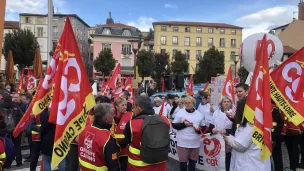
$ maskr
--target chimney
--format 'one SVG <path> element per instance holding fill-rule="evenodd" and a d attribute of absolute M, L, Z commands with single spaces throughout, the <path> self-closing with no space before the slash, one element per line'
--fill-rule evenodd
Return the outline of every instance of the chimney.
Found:
<path fill-rule="evenodd" d="M 299 9 L 298 14 L 298 20 L 300 20 L 304 21 L 304 0 L 300 0 L 300 2 L 298 6 L 299 7 L 298 11 Z"/>

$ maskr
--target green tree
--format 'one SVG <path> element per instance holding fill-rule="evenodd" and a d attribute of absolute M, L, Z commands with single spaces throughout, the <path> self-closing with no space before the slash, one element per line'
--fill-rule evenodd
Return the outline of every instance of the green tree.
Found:
<path fill-rule="evenodd" d="M 173 74 L 178 75 L 182 74 L 188 71 L 189 67 L 189 64 L 186 58 L 186 55 L 181 52 L 182 51 L 177 51 L 175 55 L 174 56 L 175 59 L 174 62 L 171 63 L 172 67 L 172 70 Z"/>
<path fill-rule="evenodd" d="M 148 36 L 147 34 L 147 38 L 146 36 L 144 40 L 148 41 L 153 40 L 154 40 L 154 32 L 151 27 L 149 30 Z"/>
<path fill-rule="evenodd" d="M 27 66 L 32 66 L 33 64 L 34 57 L 36 48 L 40 47 L 39 46 L 37 39 L 31 31 L 26 29 L 27 30 L 14 30 L 11 32 L 5 35 L 4 39 L 3 52 L 5 58 L 7 61 L 7 57 L 10 50 L 12 50 L 14 60 L 14 64 L 18 67 L 19 70 Z"/>
<path fill-rule="evenodd" d="M 199 67 L 196 71 L 196 81 L 201 82 L 203 82 L 210 81 L 211 77 L 215 77 L 219 74 L 224 74 L 225 72 L 224 73 L 225 68 L 224 61 L 225 58 L 223 54 L 221 53 L 213 46 L 213 47 L 208 50 L 204 53 L 203 59 L 199 61 Z"/>
<path fill-rule="evenodd" d="M 166 71 L 166 69 L 169 64 L 169 53 L 155 53 L 154 71 L 152 75 L 152 77 L 155 81 L 157 83 L 157 87 L 160 91 L 161 88 L 161 84 L 160 83 L 161 79 Z"/>
<path fill-rule="evenodd" d="M 249 72 L 245 69 L 246 68 L 242 66 L 242 67 L 239 68 L 237 72 L 238 76 L 240 77 L 240 81 L 241 83 L 245 83 L 247 78 L 249 74 Z"/>
<path fill-rule="evenodd" d="M 139 76 L 143 78 L 141 79 L 144 80 L 144 77 L 148 77 L 151 76 L 154 69 L 154 53 L 151 51 L 147 51 L 144 49 L 140 51 L 139 50 L 137 57 L 137 63 Z"/>
<path fill-rule="evenodd" d="M 106 77 L 107 76 L 110 75 L 111 72 L 115 67 L 116 62 L 110 49 L 105 49 L 100 52 L 98 57 L 94 60 L 94 66 L 96 71 L 104 73 Z"/>

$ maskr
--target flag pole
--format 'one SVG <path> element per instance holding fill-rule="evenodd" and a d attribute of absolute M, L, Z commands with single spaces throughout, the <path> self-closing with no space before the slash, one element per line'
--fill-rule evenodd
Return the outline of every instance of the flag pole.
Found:
<path fill-rule="evenodd" d="M 53 48 L 53 40 L 52 42 L 53 37 L 52 32 L 53 27 L 52 29 L 53 15 L 53 0 L 48 0 L 48 30 L 47 28 L 48 32 L 48 36 L 47 49 L 47 66 L 51 65 L 50 64 L 51 58 L 50 52 L 52 52 Z"/>

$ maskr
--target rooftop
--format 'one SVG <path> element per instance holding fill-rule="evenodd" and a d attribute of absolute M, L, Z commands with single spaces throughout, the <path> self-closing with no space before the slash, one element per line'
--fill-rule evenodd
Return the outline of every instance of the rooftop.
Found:
<path fill-rule="evenodd" d="M 283 48 L 283 52 L 286 53 L 291 53 L 292 54 L 296 52 L 297 50 L 289 46 L 284 46 Z"/>
<path fill-rule="evenodd" d="M 274 30 L 281 29 L 286 27 L 291 23 L 286 24 L 281 26 L 276 27 L 270 30 Z"/>
<path fill-rule="evenodd" d="M 210 27 L 227 28 L 243 29 L 243 28 L 238 26 L 222 23 L 216 23 L 200 22 L 193 22 L 177 21 L 167 21 L 163 22 L 155 22 L 154 21 L 153 26 L 156 25 L 169 25 L 186 26 L 195 26 Z"/>
<path fill-rule="evenodd" d="M 120 28 L 133 29 L 131 28 L 137 29 L 135 27 L 123 24 L 119 23 L 115 23 L 113 24 L 107 24 L 99 25 L 99 26 L 112 28 L 113 27 Z"/>
<path fill-rule="evenodd" d="M 77 14 L 53 14 L 53 16 L 62 17 L 67 17 L 65 16 L 74 17 L 84 24 L 85 26 L 90 27 L 87 23 L 80 18 Z M 23 16 L 37 16 L 46 17 L 49 15 L 45 14 L 41 14 L 27 13 L 21 13 L 18 15 Z"/>
<path fill-rule="evenodd" d="M 4 29 L 19 29 L 19 22 L 17 21 L 4 21 Z"/>

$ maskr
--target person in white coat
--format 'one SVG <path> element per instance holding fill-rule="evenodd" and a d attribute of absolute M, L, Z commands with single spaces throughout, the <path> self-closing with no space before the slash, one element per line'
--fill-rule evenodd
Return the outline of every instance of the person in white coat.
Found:
<path fill-rule="evenodd" d="M 212 131 L 212 133 L 220 133 L 226 135 L 227 135 L 231 134 L 232 128 L 233 123 L 231 119 L 232 113 L 232 106 L 233 102 L 231 98 L 226 96 L 224 96 L 221 100 L 219 104 L 219 106 L 220 108 L 214 112 L 213 117 L 213 121 L 214 127 Z M 231 150 L 230 146 L 226 143 L 225 148 L 226 146 L 225 151 L 226 152 L 225 161 L 226 171 L 229 171 L 230 166 L 231 154 Z"/>
<path fill-rule="evenodd" d="M 213 114 L 215 110 L 215 109 L 214 105 L 210 104 L 210 96 L 209 94 L 205 92 L 202 97 L 202 101 L 197 110 L 202 114 L 205 122 L 205 125 L 208 126 L 213 123 Z"/>
<path fill-rule="evenodd" d="M 183 98 L 179 98 L 177 101 L 177 105 L 178 105 L 176 109 L 174 111 L 171 117 L 174 121 L 174 119 L 177 113 L 181 110 L 185 108 L 184 101 L 184 99 Z"/>
<path fill-rule="evenodd" d="M 248 122 L 246 118 L 243 118 L 244 107 L 246 103 L 246 99 L 241 99 L 238 103 L 235 119 L 235 123 L 239 125 L 235 133 L 235 136 L 230 135 L 228 136 L 224 136 L 227 142 L 232 148 L 232 154 L 230 166 L 230 170 L 233 171 L 271 171 L 271 164 L 270 159 L 263 161 L 260 158 L 260 153 L 261 149 L 253 143 L 252 138 L 253 126 L 252 124 Z"/>

